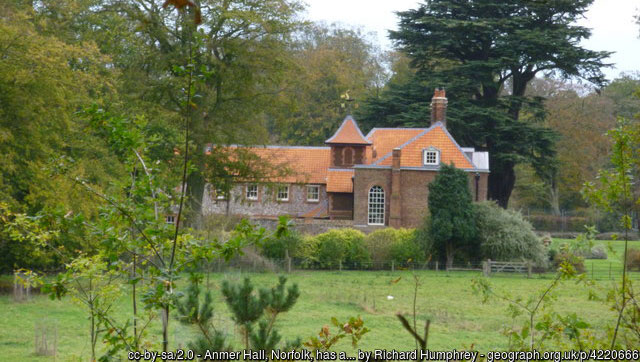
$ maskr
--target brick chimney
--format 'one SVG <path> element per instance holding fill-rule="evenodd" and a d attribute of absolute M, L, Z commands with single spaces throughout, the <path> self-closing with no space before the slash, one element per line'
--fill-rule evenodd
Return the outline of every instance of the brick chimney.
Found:
<path fill-rule="evenodd" d="M 446 129 L 446 113 L 447 105 L 448 101 L 446 97 L 445 90 L 442 88 L 436 88 L 431 103 L 431 125 L 433 125 L 437 122 L 442 122 Z"/>

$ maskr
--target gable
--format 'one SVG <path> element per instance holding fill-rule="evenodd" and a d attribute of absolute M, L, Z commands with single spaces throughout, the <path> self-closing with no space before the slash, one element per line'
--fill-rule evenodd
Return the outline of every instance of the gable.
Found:
<path fill-rule="evenodd" d="M 448 164 L 453 163 L 456 167 L 464 169 L 473 169 L 474 167 L 471 162 L 448 132 L 444 129 L 443 124 L 439 123 L 423 131 L 423 132 L 399 147 L 402 151 L 400 161 L 400 167 L 424 167 L 423 162 L 423 150 L 427 149 L 432 147 L 440 151 L 440 163 Z M 391 151 L 383 157 L 379 159 L 376 165 L 391 166 L 392 162 Z"/>
<path fill-rule="evenodd" d="M 426 128 L 375 128 L 367 135 L 367 139 L 372 142 L 372 146 L 368 160 L 369 159 L 374 163 L 382 158 L 393 150 L 393 148 L 399 147 L 426 130 Z"/>

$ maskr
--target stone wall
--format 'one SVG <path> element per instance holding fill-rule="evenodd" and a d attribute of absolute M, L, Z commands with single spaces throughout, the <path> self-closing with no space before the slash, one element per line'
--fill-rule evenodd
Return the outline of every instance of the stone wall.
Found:
<path fill-rule="evenodd" d="M 323 203 L 327 203 L 327 195 L 325 185 L 320 185 L 319 201 L 307 201 L 307 185 L 301 184 L 289 184 L 289 201 L 276 201 L 276 187 L 269 187 L 268 185 L 258 184 L 258 200 L 248 200 L 245 195 L 246 189 L 246 184 L 239 184 L 233 187 L 227 200 L 219 200 L 215 198 L 215 193 L 209 185 L 206 186 L 203 196 L 202 211 L 204 215 L 214 214 L 235 215 L 240 215 L 254 217 L 276 217 L 280 215 L 289 215 L 293 217 L 297 217 L 302 214 L 316 208 Z"/>

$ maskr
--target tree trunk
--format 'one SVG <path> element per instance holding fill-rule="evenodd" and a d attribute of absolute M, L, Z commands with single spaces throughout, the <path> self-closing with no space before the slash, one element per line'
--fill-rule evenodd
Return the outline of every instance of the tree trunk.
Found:
<path fill-rule="evenodd" d="M 204 191 L 206 182 L 202 174 L 195 170 L 187 179 L 187 201 L 189 218 L 187 225 L 198 228 L 201 227 L 202 215 L 202 204 Z"/>
<path fill-rule="evenodd" d="M 552 180 L 550 187 L 550 202 L 552 210 L 552 214 L 558 216 L 556 215 L 560 215 L 559 195 L 559 191 L 557 186 L 557 182 L 555 180 L 555 176 Z"/>
<path fill-rule="evenodd" d="M 455 252 L 451 244 L 447 244 L 446 249 L 446 270 L 448 270 L 452 268 L 453 266 L 454 258 L 454 254 Z"/>
<path fill-rule="evenodd" d="M 509 199 L 515 184 L 516 178 L 514 169 L 514 165 L 510 163 L 504 164 L 494 168 L 489 175 L 489 199 L 496 200 L 498 205 L 506 209 L 508 206 Z M 493 165 L 497 165 L 495 161 Z"/>

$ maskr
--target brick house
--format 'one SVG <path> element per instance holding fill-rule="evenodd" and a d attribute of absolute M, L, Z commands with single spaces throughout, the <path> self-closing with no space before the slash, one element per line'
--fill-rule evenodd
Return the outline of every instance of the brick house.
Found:
<path fill-rule="evenodd" d="M 334 135 L 325 142 L 326 147 L 284 146 L 251 147 L 251 151 L 261 158 L 276 164 L 285 165 L 291 172 L 287 175 L 270 181 L 269 185 L 244 183 L 234 186 L 229 195 L 221 195 L 207 187 L 203 199 L 203 214 L 237 214 L 260 218 L 271 218 L 284 214 L 307 219 L 351 219 L 356 227 L 390 226 L 395 227 L 414 227 L 420 224 L 427 210 L 428 184 L 436 177 L 441 163 L 452 164 L 468 173 L 470 191 L 475 201 L 486 200 L 489 168 L 488 153 L 459 146 L 446 128 L 446 113 L 447 101 L 444 90 L 436 90 L 431 104 L 431 122 L 428 128 L 373 128 L 366 136 L 362 133 L 353 117 L 347 116 Z"/>

